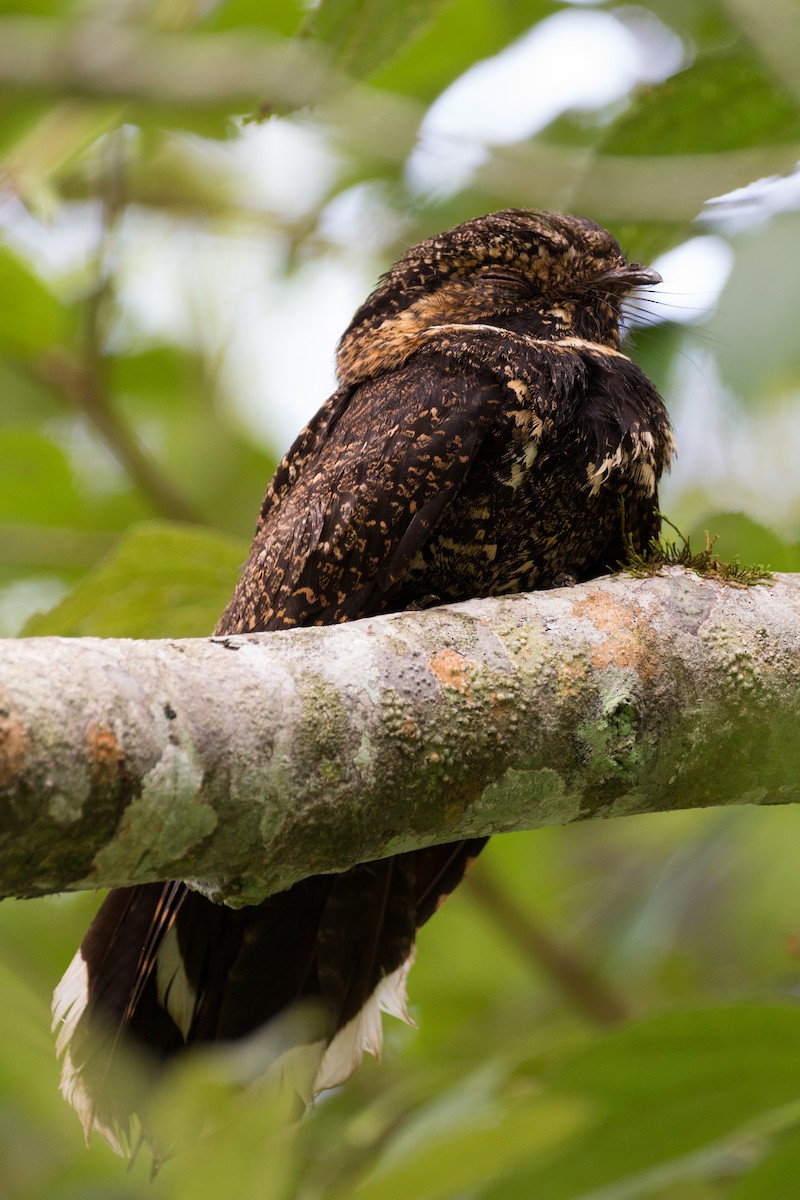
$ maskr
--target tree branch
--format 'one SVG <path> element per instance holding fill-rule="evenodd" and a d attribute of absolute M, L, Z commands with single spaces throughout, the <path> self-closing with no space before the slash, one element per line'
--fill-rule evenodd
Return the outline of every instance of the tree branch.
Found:
<path fill-rule="evenodd" d="M 673 569 L 654 579 L 606 578 L 579 587 L 483 601 L 330 627 L 205 640 L 147 641 L 42 638 L 0 644 L 0 892 L 26 895 L 178 877 L 202 880 L 210 895 L 236 903 L 251 902 L 304 876 L 437 842 L 606 816 L 712 805 L 797 802 L 800 795 L 800 576 L 781 576 L 774 585 L 737 590 Z"/>

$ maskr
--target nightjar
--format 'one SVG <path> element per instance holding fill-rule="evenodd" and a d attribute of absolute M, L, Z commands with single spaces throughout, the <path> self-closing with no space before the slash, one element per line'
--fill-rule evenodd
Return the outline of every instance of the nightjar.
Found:
<path fill-rule="evenodd" d="M 623 559 L 629 544 L 641 551 L 658 530 L 657 485 L 674 446 L 664 405 L 643 372 L 619 349 L 621 302 L 630 289 L 659 282 L 656 272 L 626 261 L 612 235 L 589 219 L 508 209 L 472 220 L 407 250 L 357 312 L 337 347 L 338 387 L 284 457 L 266 493 L 247 565 L 215 632 L 225 634 L 328 624 L 415 607 L 542 588 L 601 575 Z M 114 1084 L 113 1058 L 120 1041 L 140 1047 L 151 1072 L 188 1044 L 246 1039 L 271 1022 L 284 1050 L 277 1064 L 305 1099 L 346 1079 L 366 1051 L 381 1049 L 381 1010 L 406 1018 L 405 984 L 418 930 L 457 884 L 484 843 L 475 838 L 363 864 L 341 874 L 311 877 L 256 906 L 234 910 L 215 905 L 179 881 L 113 890 L 105 900 L 54 997 L 54 1017 L 63 1064 L 62 1091 L 78 1110 L 88 1133 L 94 1126 L 119 1150 L 129 1141 L 132 1101 Z"/>

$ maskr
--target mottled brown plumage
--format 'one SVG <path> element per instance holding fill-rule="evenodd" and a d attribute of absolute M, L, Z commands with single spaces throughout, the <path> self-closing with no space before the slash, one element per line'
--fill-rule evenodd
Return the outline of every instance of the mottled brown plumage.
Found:
<path fill-rule="evenodd" d="M 601 574 L 623 557 L 628 540 L 640 550 L 658 529 L 656 484 L 672 453 L 672 438 L 662 402 L 642 372 L 619 349 L 620 302 L 630 287 L 657 281 L 655 274 L 625 261 L 613 237 L 590 220 L 510 209 L 474 220 L 408 250 L 357 312 L 338 349 L 339 387 L 284 457 L 267 492 L 247 565 L 215 632 L 225 634 L 339 622 L 401 609 L 544 587 Z M 56 1020 L 63 1021 L 64 1091 L 82 1112 L 86 1128 L 127 1129 L 127 1115 L 106 1084 L 104 1053 L 111 1053 L 120 1029 L 162 1061 L 188 1042 L 229 1040 L 250 1033 L 300 1000 L 313 1003 L 313 1018 L 305 1033 L 318 1050 L 297 1089 L 312 1092 L 346 1078 L 365 1048 L 377 1053 L 381 1041 L 378 1008 L 405 1015 L 404 980 L 413 955 L 415 932 L 456 884 L 484 842 L 478 839 L 365 864 L 341 875 L 313 877 L 251 909 L 229 912 L 176 883 L 116 891 L 105 902 L 56 998 Z M 87 1029 L 105 1016 L 109 1048 L 92 1058 L 87 1049 Z"/>

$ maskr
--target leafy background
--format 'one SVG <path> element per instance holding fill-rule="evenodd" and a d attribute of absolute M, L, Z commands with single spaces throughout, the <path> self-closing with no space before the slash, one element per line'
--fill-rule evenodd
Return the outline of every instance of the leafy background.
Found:
<path fill-rule="evenodd" d="M 281 0 L 0 0 L 0 626 L 4 634 L 201 635 L 209 631 L 235 580 L 274 458 L 330 388 L 334 339 L 379 272 L 408 243 L 475 214 L 508 204 L 576 210 L 610 225 L 632 256 L 663 262 L 662 302 L 637 304 L 632 351 L 661 386 L 674 418 L 682 455 L 663 499 L 671 518 L 697 538 L 719 533 L 722 554 L 800 571 L 800 272 L 800 184 L 792 169 L 800 155 L 800 17 L 792 0 L 648 0 L 638 5 L 572 5 L 540 0 Z M 166 1137 L 182 1149 L 150 1184 L 144 1154 L 130 1172 L 100 1143 L 85 1151 L 74 1114 L 60 1101 L 48 1019 L 48 998 L 98 899 L 83 895 L 4 905 L 0 911 L 0 1193 L 11 1200 L 187 1197 L 529 1200 L 769 1200 L 800 1195 L 800 884 L 796 865 L 797 813 L 790 808 L 682 813 L 496 839 L 473 876 L 422 934 L 411 986 L 418 1031 L 387 1022 L 387 1051 L 300 1125 L 287 1128 L 269 1095 L 231 1089 L 217 1063 L 197 1060 L 169 1078 L 153 1103 Z M 601 37 L 595 62 L 577 64 L 577 43 L 594 29 L 633 39 L 644 65 L 622 85 L 573 105 L 548 105 L 547 77 L 516 61 L 520 40 L 559 36 L 550 57 L 557 79 L 578 71 L 589 88 L 607 68 Z M 505 123 L 488 130 L 473 67 L 506 51 L 490 68 Z M 542 118 L 524 127 L 514 89 L 521 69 L 524 89 L 540 88 Z M 724 287 L 706 285 L 698 264 L 708 248 L 730 268 Z M 669 279 L 686 255 L 697 269 L 687 290 Z"/>

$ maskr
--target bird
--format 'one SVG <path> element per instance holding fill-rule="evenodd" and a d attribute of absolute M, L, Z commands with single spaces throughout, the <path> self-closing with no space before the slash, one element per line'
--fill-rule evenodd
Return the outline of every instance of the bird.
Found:
<path fill-rule="evenodd" d="M 655 387 L 621 347 L 623 303 L 630 290 L 660 283 L 658 272 L 626 259 L 611 232 L 585 217 L 508 208 L 472 219 L 407 249 L 360 307 L 337 345 L 337 387 L 282 459 L 264 497 L 248 561 L 214 633 L 227 635 L 325 625 L 459 601 L 569 585 L 600 576 L 622 563 L 630 549 L 643 553 L 659 532 L 658 482 L 673 457 L 674 440 L 666 409 Z M 381 1011 L 410 1021 L 405 988 L 418 931 L 459 883 L 486 842 L 478 837 L 363 863 L 341 873 L 311 876 L 255 905 L 234 909 L 213 902 L 180 880 L 114 889 L 107 895 L 53 997 L 63 1096 L 78 1110 L 87 1138 L 94 1128 L 120 1153 L 128 1152 L 142 1104 L 114 1082 L 114 1060 L 132 1047 L 150 1082 L 174 1058 L 193 1045 L 257 1047 L 259 1031 L 279 1029 L 270 1067 L 308 1104 L 318 1092 L 345 1082 L 366 1052 L 381 1053 Z"/>

